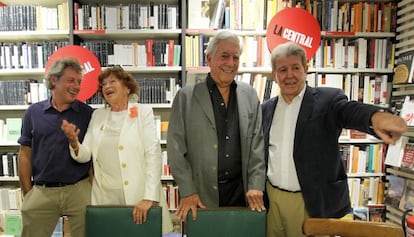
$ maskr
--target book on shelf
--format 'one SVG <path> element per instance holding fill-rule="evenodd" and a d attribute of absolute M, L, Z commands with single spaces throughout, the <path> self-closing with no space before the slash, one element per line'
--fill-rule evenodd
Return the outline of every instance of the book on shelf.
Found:
<path fill-rule="evenodd" d="M 369 221 L 378 222 L 385 222 L 386 220 L 386 209 L 385 205 L 381 204 L 383 205 L 368 205 L 368 219 Z"/>
<path fill-rule="evenodd" d="M 17 141 L 21 134 L 22 119 L 20 118 L 6 118 L 6 138 L 7 142 L 16 142 L 17 144 Z"/>
<path fill-rule="evenodd" d="M 226 3 L 226 0 L 217 0 L 214 6 L 214 10 L 210 21 L 210 28 L 214 29 L 218 29 L 222 28 L 224 21 L 224 15 Z"/>
<path fill-rule="evenodd" d="M 161 140 L 165 140 L 167 139 L 168 129 L 169 121 L 161 121 Z"/>
<path fill-rule="evenodd" d="M 20 236 L 22 231 L 22 219 L 20 211 L 16 211 L 18 210 L 14 211 L 7 211 L 5 214 L 5 234 L 8 235 L 16 236 Z"/>
<path fill-rule="evenodd" d="M 410 95 L 393 95 L 390 100 L 390 106 L 389 110 L 396 115 L 401 115 L 402 109 L 404 104 L 406 100 L 414 100 L 414 96 Z M 406 108 L 405 110 L 407 111 L 408 109 Z M 411 107 L 410 105 L 408 108 Z M 409 98 L 409 99 L 407 98 L 408 96 Z"/>
<path fill-rule="evenodd" d="M 401 167 L 401 164 L 404 152 L 404 149 L 409 140 L 410 139 L 406 136 L 401 136 L 396 142 L 393 146 L 393 144 L 389 144 L 385 160 L 385 164 L 388 165 L 396 167 Z"/>
<path fill-rule="evenodd" d="M 414 50 L 410 50 L 410 51 L 402 53 L 398 57 L 395 61 L 395 66 L 394 70 L 393 83 L 397 84 L 400 83 L 412 83 L 413 81 L 414 67 Z"/>
<path fill-rule="evenodd" d="M 361 206 L 359 207 L 354 207 L 353 210 L 353 214 L 354 220 L 364 221 L 368 221 L 369 211 L 368 207 Z"/>
<path fill-rule="evenodd" d="M 405 145 L 404 149 L 401 163 L 401 167 L 403 168 L 407 168 L 411 170 L 413 170 L 414 166 L 414 143 L 409 142 Z"/>
<path fill-rule="evenodd" d="M 410 96 L 405 96 L 405 98 L 401 108 L 400 115 L 405 121 L 406 122 L 408 126 L 414 126 L 414 100 L 412 100 Z"/>
<path fill-rule="evenodd" d="M 208 0 L 193 0 L 188 2 L 187 14 L 188 18 L 188 26 L 186 26 L 190 29 L 208 29 L 210 24 L 210 1 Z"/>
<path fill-rule="evenodd" d="M 404 191 L 406 180 L 407 179 L 397 176 L 393 175 L 389 175 L 388 185 L 387 190 L 385 196 L 384 203 L 398 209 L 400 204 L 400 201 Z"/>
<path fill-rule="evenodd" d="M 159 115 L 154 115 L 154 120 L 156 132 L 158 139 L 161 140 L 161 116 Z"/>
<path fill-rule="evenodd" d="M 407 179 L 405 183 L 403 194 L 402 194 L 400 203 L 399 204 L 399 208 L 400 210 L 404 210 L 413 209 L 414 207 L 414 180 L 410 179 Z"/>

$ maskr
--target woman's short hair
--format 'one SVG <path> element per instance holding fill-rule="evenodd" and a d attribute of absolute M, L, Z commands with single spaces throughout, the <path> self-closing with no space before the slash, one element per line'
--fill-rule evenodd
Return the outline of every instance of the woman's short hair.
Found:
<path fill-rule="evenodd" d="M 111 75 L 115 76 L 117 78 L 124 83 L 124 84 L 128 89 L 129 87 L 130 93 L 128 94 L 137 94 L 138 96 L 139 91 L 139 87 L 138 82 L 134 79 L 132 75 L 126 71 L 120 66 L 112 66 L 114 67 L 107 68 L 103 71 L 101 73 L 98 77 L 99 86 L 98 89 L 99 94 L 103 97 L 102 90 L 102 84 L 103 80 Z"/>

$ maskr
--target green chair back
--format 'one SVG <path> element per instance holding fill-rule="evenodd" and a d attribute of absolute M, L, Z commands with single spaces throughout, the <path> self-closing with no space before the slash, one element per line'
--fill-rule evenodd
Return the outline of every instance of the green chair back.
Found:
<path fill-rule="evenodd" d="M 252 211 L 247 208 L 218 208 L 214 209 L 197 209 L 197 219 L 193 222 L 191 211 L 187 216 L 187 221 L 185 226 L 187 237 L 212 237 L 210 236 L 219 237 L 249 237 L 253 236 L 258 237 L 266 237 L 266 212 L 262 212 Z"/>
<path fill-rule="evenodd" d="M 133 206 L 87 206 L 86 213 L 86 237 L 112 237 L 116 236 L 129 237 L 155 237 L 162 236 L 162 214 L 161 207 L 153 207 L 148 211 L 147 220 L 144 224 L 136 224 L 133 220 Z"/>

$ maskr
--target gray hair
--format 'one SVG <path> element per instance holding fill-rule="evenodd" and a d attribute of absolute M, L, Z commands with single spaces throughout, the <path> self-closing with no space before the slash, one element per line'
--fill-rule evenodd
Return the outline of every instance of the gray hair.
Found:
<path fill-rule="evenodd" d="M 51 83 L 51 79 L 55 76 L 58 81 L 60 79 L 63 74 L 64 70 L 67 68 L 71 68 L 77 72 L 81 74 L 82 74 L 83 70 L 79 61 L 75 58 L 63 58 L 57 60 L 53 62 L 48 71 L 46 75 L 46 85 L 48 89 L 53 89 L 54 85 Z"/>
<path fill-rule="evenodd" d="M 213 55 L 216 51 L 220 42 L 223 41 L 231 41 L 236 43 L 239 45 L 240 53 L 242 53 L 242 48 L 239 37 L 234 32 L 223 30 L 225 31 L 220 31 L 210 40 L 208 45 L 205 51 L 205 56 L 209 55 L 209 56 Z"/>
<path fill-rule="evenodd" d="M 272 52 L 271 57 L 272 70 L 276 70 L 276 60 L 278 57 L 289 56 L 300 56 L 301 58 L 302 64 L 305 69 L 307 65 L 306 54 L 306 52 L 302 47 L 295 43 L 291 41 L 288 41 L 288 42 L 281 44 L 274 48 Z"/>

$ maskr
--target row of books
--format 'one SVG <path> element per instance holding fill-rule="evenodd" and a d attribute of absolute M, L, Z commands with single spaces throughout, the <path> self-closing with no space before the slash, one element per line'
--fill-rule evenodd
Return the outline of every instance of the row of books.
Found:
<path fill-rule="evenodd" d="M 373 104 L 381 106 L 387 106 L 389 99 L 388 92 L 388 75 L 350 74 L 311 73 L 308 73 L 307 78 L 307 85 L 314 87 L 332 87 L 342 89 L 347 97 L 351 100 L 359 101 L 364 103 Z M 236 79 L 249 84 L 255 88 L 260 101 L 263 102 L 279 94 L 279 87 L 272 79 L 265 75 L 260 73 L 255 74 L 247 72 L 237 75 Z M 188 83 L 198 83 L 205 80 L 205 75 L 195 75 L 194 78 L 190 77 Z M 348 135 L 343 139 L 348 139 L 352 138 Z"/>
<path fill-rule="evenodd" d="M 0 81 L 0 105 L 29 105 L 49 98 L 50 92 L 46 87 L 45 83 L 32 79 L 28 79 L 24 80 L 14 80 Z M 174 77 L 167 78 L 136 78 L 137 81 L 140 87 L 139 99 L 137 100 L 141 103 L 154 104 L 160 104 L 171 103 L 179 87 Z M 85 102 L 89 104 L 103 104 L 104 102 L 100 95 L 97 93 Z"/>
<path fill-rule="evenodd" d="M 373 104 L 381 106 L 387 106 L 389 103 L 388 82 L 388 74 L 363 74 L 359 73 L 353 74 L 343 74 L 321 73 L 308 73 L 307 80 L 309 86 L 316 87 L 332 87 L 342 89 L 349 100 L 359 101 L 364 103 Z"/>
<path fill-rule="evenodd" d="M 389 103 L 388 86 L 388 75 L 384 74 L 383 75 L 377 74 L 341 74 L 319 73 L 308 73 L 307 78 L 307 85 L 314 87 L 332 87 L 342 89 L 347 97 L 351 100 L 359 101 L 364 103 L 373 104 L 386 107 Z M 263 102 L 279 94 L 279 86 L 266 74 L 245 72 L 237 75 L 236 80 L 242 81 L 251 85 L 255 88 L 260 101 Z M 194 74 L 187 77 L 187 84 L 191 84 L 203 82 L 205 79 L 205 74 Z"/>
<path fill-rule="evenodd" d="M 68 19 L 69 12 L 68 5 L 68 1 L 57 4 L 57 7 L 49 7 L 30 5 L 20 5 L 0 6 L 0 22 L 3 22 L 0 25 L 0 31 L 31 31 L 54 30 L 69 30 L 69 17 Z"/>
<path fill-rule="evenodd" d="M 131 29 L 176 29 L 180 27 L 178 6 L 174 4 L 157 3 L 153 2 L 145 3 L 134 3 L 114 5 L 100 4 L 86 4 L 82 5 L 76 1 L 74 4 L 74 30 L 108 30 Z"/>
<path fill-rule="evenodd" d="M 208 0 L 198 0 L 194 1 L 189 1 L 187 10 L 188 18 L 188 29 L 215 29 L 220 28 L 240 30 L 261 30 L 265 29 L 265 19 L 269 16 L 266 16 L 265 1 L 261 0 L 234 0 L 230 1 L 220 0 L 216 1 Z"/>
<path fill-rule="evenodd" d="M 257 0 L 232 0 L 227 3 L 224 1 L 198 0 L 188 2 L 188 8 L 187 12 L 188 16 L 188 29 L 227 28 L 241 30 L 256 30 L 265 29 L 274 15 L 280 11 L 288 7 L 296 7 L 306 9 L 319 21 L 322 31 L 366 32 L 389 32 L 396 27 L 396 16 L 395 5 L 391 1 L 387 3 L 383 2 L 344 2 L 336 0 L 329 1 L 327 0 L 269 0 L 265 1 Z"/>
<path fill-rule="evenodd" d="M 22 206 L 23 198 L 21 188 L 11 187 L 3 187 L 1 188 L 0 189 L 0 211 L 15 210 L 20 210 Z"/>
<path fill-rule="evenodd" d="M 386 145 L 382 144 L 368 144 L 364 145 L 360 144 L 359 145 L 347 144 L 340 144 L 340 148 L 342 158 L 344 162 L 345 167 L 348 173 L 384 173 L 384 161 L 385 157 Z"/>
<path fill-rule="evenodd" d="M 175 210 L 178 208 L 179 202 L 178 186 L 177 186 L 172 183 L 167 183 L 163 184 L 163 190 L 166 200 L 168 209 L 171 210 Z"/>
<path fill-rule="evenodd" d="M 348 184 L 350 195 L 351 207 L 358 207 L 370 205 L 384 204 L 384 182 L 382 181 L 382 177 L 366 177 L 362 178 L 356 177 L 348 178 Z"/>
<path fill-rule="evenodd" d="M 38 102 L 45 99 L 49 97 L 50 93 L 47 89 L 45 84 L 41 83 L 34 79 L 27 79 L 25 80 L 12 80 L 0 81 L 0 105 L 26 105 Z"/>
<path fill-rule="evenodd" d="M 394 44 L 388 39 L 370 39 L 362 38 L 352 39 L 337 38 L 333 39 L 321 39 L 321 44 L 310 63 L 310 67 L 321 68 L 368 68 L 393 69 L 394 65 Z"/>
<path fill-rule="evenodd" d="M 242 53 L 240 57 L 240 66 L 245 67 L 271 67 L 270 53 L 264 36 L 240 36 L 240 40 L 242 47 Z M 185 37 L 186 49 L 185 47 L 186 63 L 186 67 L 194 67 L 207 66 L 204 53 L 210 39 L 210 36 L 199 34 L 201 35 L 188 35 Z"/>
<path fill-rule="evenodd" d="M 369 68 L 392 69 L 394 66 L 393 52 L 394 44 L 388 39 L 368 39 L 364 38 L 350 39 L 336 38 L 338 39 L 322 39 L 320 46 L 316 52 L 315 56 L 309 61 L 309 66 L 313 68 L 334 68 L 338 69 L 349 68 Z M 267 67 L 271 67 L 270 53 L 264 36 L 239 36 L 242 43 L 243 52 L 240 58 L 240 65 L 243 67 L 257 67 L 255 66 Z M 186 35 L 186 47 L 185 51 L 186 57 L 186 67 L 192 67 L 207 66 L 204 53 L 209 41 L 210 36 L 199 34 L 201 35 Z"/>
<path fill-rule="evenodd" d="M 18 177 L 19 166 L 18 163 L 18 153 L 16 152 L 9 152 L 5 153 L 1 153 L 0 172 L 0 176 L 7 177 Z M 1 211 L 1 207 L 0 209 Z"/>
<path fill-rule="evenodd" d="M 273 97 L 278 95 L 279 93 L 279 86 L 272 80 L 265 75 L 259 73 L 257 74 L 247 73 L 243 73 L 239 75 L 238 75 L 236 79 L 237 80 L 244 82 L 251 85 L 255 89 L 258 96 L 260 102 L 262 103 Z"/>
<path fill-rule="evenodd" d="M 392 1 L 386 2 L 376 2 L 372 1 L 368 2 L 360 1 L 356 2 L 332 0 L 313 1 L 309 0 L 299 1 L 305 3 L 298 6 L 308 10 L 317 18 L 323 31 L 367 32 L 391 32 L 396 26 L 396 6 Z"/>
<path fill-rule="evenodd" d="M 180 66 L 181 50 L 181 45 L 177 44 L 173 39 L 165 40 L 146 39 L 146 40 L 132 42 L 123 42 L 119 43 L 112 41 L 85 41 L 80 44 L 94 53 L 97 57 L 103 67 L 114 65 L 141 67 L 152 66 Z"/>
<path fill-rule="evenodd" d="M 62 47 L 69 45 L 69 41 L 35 41 L 31 42 L 25 41 L 27 42 L 0 42 L 0 69 L 31 69 L 44 68 L 50 56 L 57 50 Z"/>
<path fill-rule="evenodd" d="M 386 222 L 386 206 L 383 204 L 373 204 L 365 206 L 355 207 L 354 207 L 350 213 L 343 218 L 348 219 L 363 221 L 382 222 Z"/>
<path fill-rule="evenodd" d="M 139 90 L 138 100 L 137 102 L 145 104 L 167 104 L 172 103 L 174 97 L 176 93 L 180 87 L 176 82 L 176 78 L 172 77 L 166 77 L 164 78 L 160 77 L 155 78 L 135 78 L 137 81 L 140 89 Z M 104 101 L 102 97 L 99 93 L 95 93 L 92 97 L 85 101 L 88 104 L 104 104 Z"/>

